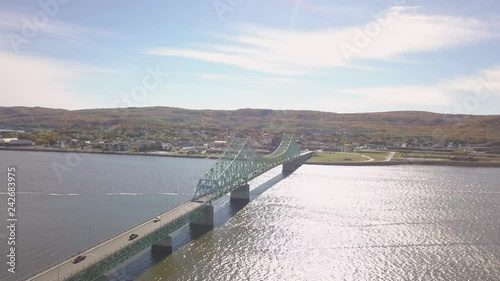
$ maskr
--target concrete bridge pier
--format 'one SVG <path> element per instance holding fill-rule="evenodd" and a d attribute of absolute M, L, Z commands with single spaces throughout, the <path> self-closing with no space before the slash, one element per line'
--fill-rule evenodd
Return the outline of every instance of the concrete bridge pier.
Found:
<path fill-rule="evenodd" d="M 285 173 L 291 173 L 298 169 L 300 166 L 310 158 L 313 156 L 313 152 L 308 152 L 301 154 L 299 157 L 289 162 L 284 163 L 283 166 L 283 170 L 281 170 Z"/>
<path fill-rule="evenodd" d="M 249 202 L 250 196 L 249 188 L 249 184 L 248 183 L 232 191 L 230 195 L 230 202 L 242 203 L 246 203 Z"/>
<path fill-rule="evenodd" d="M 190 227 L 191 233 L 193 238 L 196 238 L 213 229 L 214 225 L 214 207 L 210 205 L 205 207 L 205 211 L 203 215 L 202 215 L 196 219 L 190 222 Z"/>
<path fill-rule="evenodd" d="M 154 253 L 172 254 L 172 238 L 171 236 L 167 236 L 167 237 L 157 242 L 151 246 L 151 251 Z"/>

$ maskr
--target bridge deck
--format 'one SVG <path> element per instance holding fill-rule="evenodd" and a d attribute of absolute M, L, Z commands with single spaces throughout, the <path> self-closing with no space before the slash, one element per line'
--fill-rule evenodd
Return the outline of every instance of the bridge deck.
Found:
<path fill-rule="evenodd" d="M 270 154 L 274 157 L 259 157 L 250 147 L 247 140 L 232 143 L 224 155 L 199 182 L 194 198 L 198 200 L 188 202 L 162 215 L 160 221 L 156 223 L 150 220 L 136 227 L 114 237 L 82 254 L 86 255 L 86 259 L 76 264 L 72 264 L 74 257 L 31 278 L 27 281 L 51 281 L 68 279 L 74 281 L 93 280 L 110 269 L 176 230 L 200 215 L 207 203 L 220 197 L 232 191 L 258 176 L 279 165 L 284 164 L 284 170 L 293 171 L 312 155 L 312 152 L 301 153 L 294 141 L 293 136 L 289 136 L 286 141 L 282 141 L 275 153 Z M 132 232 L 139 235 L 136 239 L 129 241 L 129 236 Z M 205 190 L 204 186 L 210 186 L 209 190 Z M 257 162 L 249 162 L 249 159 Z"/>
<path fill-rule="evenodd" d="M 205 204 L 203 199 L 196 202 L 188 202 L 180 206 L 161 215 L 161 220 L 156 223 L 150 220 L 136 227 L 114 237 L 100 244 L 93 248 L 88 250 L 82 254 L 86 255 L 86 259 L 76 264 L 73 264 L 74 257 L 35 276 L 27 280 L 30 281 L 51 281 L 58 280 L 63 280 L 90 266 L 90 265 L 128 245 L 136 240 L 149 233 L 159 229 L 164 225 L 172 222 L 176 219 L 196 210 Z M 129 235 L 133 233 L 140 235 L 135 240 L 129 241 Z"/>

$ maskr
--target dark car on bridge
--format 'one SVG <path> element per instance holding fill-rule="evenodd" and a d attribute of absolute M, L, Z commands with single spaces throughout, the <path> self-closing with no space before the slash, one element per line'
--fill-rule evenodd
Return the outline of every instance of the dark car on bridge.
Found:
<path fill-rule="evenodd" d="M 86 257 L 85 255 L 80 255 L 74 259 L 73 262 L 75 264 L 76 264 L 84 260 Z"/>
<path fill-rule="evenodd" d="M 136 233 L 132 234 L 129 236 L 129 241 L 134 239 L 138 237 L 138 234 L 134 234 Z"/>

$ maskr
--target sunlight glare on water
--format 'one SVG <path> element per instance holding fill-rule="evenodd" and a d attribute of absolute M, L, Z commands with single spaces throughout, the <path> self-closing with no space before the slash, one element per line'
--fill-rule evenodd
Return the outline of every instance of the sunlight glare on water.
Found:
<path fill-rule="evenodd" d="M 142 281 L 153 280 L 493 280 L 500 280 L 500 185 L 499 169 L 475 169 L 440 167 L 343 167 L 303 166 L 294 173 L 266 190 L 220 227 L 183 247 L 138 279 Z M 259 182 L 251 186 L 258 189 Z"/>

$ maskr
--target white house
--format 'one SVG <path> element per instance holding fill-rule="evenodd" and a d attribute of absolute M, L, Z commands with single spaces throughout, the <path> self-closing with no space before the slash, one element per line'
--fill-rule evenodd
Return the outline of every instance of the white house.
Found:
<path fill-rule="evenodd" d="M 15 138 L 0 138 L 0 145 L 2 145 L 10 142 L 11 141 L 16 140 L 16 141 L 19 139 Z"/>

